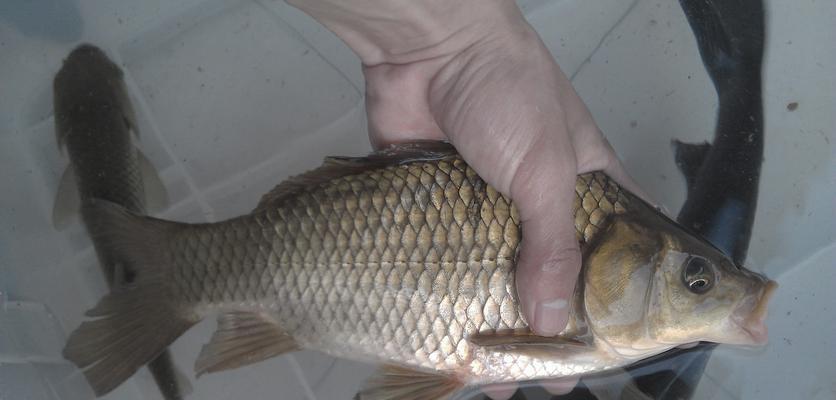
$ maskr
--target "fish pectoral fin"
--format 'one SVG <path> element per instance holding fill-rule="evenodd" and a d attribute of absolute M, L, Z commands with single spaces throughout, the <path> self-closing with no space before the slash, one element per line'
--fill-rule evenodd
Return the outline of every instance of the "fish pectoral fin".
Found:
<path fill-rule="evenodd" d="M 694 144 L 692 143 L 685 143 L 678 140 L 673 140 L 671 144 L 674 150 L 675 163 L 685 178 L 687 187 L 689 190 L 693 187 L 699 172 L 707 156 L 711 149 L 712 145 L 707 142 Z"/>
<path fill-rule="evenodd" d="M 168 205 L 168 196 L 167 191 L 157 171 L 149 160 L 141 151 L 137 150 L 137 158 L 143 184 L 147 209 L 151 213 L 155 213 L 164 210 Z"/>
<path fill-rule="evenodd" d="M 547 357 L 551 358 L 563 356 L 567 357 L 581 353 L 594 351 L 593 346 L 584 342 L 567 338 L 539 336 L 532 333 L 519 333 L 515 332 L 510 334 L 499 333 L 495 334 L 476 334 L 468 337 L 468 341 L 489 351 L 523 355 L 534 357 Z"/>
<path fill-rule="evenodd" d="M 464 385 L 454 374 L 442 372 L 425 370 L 419 370 L 391 364 L 382 366 L 374 377 L 370 378 L 355 398 L 359 400 L 413 400 L 436 399 L 440 400 L 447 399 Z"/>
<path fill-rule="evenodd" d="M 299 350 L 298 346 L 292 337 L 282 330 L 276 322 L 264 314 L 251 312 L 237 311 L 221 314 L 218 319 L 218 327 L 208 344 L 204 345 L 195 364 L 195 371 L 198 376 L 208 372 L 215 372 L 235 368 L 254 363 L 289 352 Z"/>
<path fill-rule="evenodd" d="M 67 228 L 79 214 L 80 208 L 80 197 L 74 173 L 72 166 L 68 166 L 64 171 L 60 179 L 53 207 L 51 219 L 53 227 L 57 230 L 61 231 Z"/>

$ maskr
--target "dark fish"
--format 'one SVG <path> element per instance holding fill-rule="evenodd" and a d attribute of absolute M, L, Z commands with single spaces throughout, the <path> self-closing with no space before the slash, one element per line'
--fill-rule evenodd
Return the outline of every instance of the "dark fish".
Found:
<path fill-rule="evenodd" d="M 756 210 L 764 143 L 762 87 L 762 65 L 765 37 L 765 8 L 762 0 L 725 1 L 709 0 L 679 0 L 695 35 L 702 60 L 717 92 L 719 101 L 717 121 L 713 143 L 689 144 L 673 141 L 677 165 L 686 177 L 687 191 L 686 200 L 676 220 L 708 240 L 740 265 L 745 261 L 750 240 Z M 702 343 L 695 348 L 674 350 L 631 369 L 639 389 L 654 399 L 691 399 L 716 344 Z"/>
<path fill-rule="evenodd" d="M 91 216 L 83 205 L 95 198 L 108 200 L 136 213 L 146 214 L 146 199 L 150 197 L 160 204 L 164 202 L 165 194 L 159 179 L 150 164 L 133 144 L 131 133 L 137 134 L 136 121 L 123 79 L 123 72 L 99 49 L 87 43 L 72 50 L 54 80 L 54 107 L 56 136 L 59 147 L 67 150 L 71 163 L 60 184 L 53 216 L 56 226 L 65 225 L 70 215 L 81 211 L 83 221 L 89 226 Z M 160 353 L 148 366 L 164 397 L 170 400 L 183 398 L 183 392 L 188 390 L 188 381 L 177 374 L 168 351 L 160 348 Z M 93 242 L 107 283 L 112 286 L 132 281 L 135 273 L 131 264 L 105 248 L 94 238 Z"/>

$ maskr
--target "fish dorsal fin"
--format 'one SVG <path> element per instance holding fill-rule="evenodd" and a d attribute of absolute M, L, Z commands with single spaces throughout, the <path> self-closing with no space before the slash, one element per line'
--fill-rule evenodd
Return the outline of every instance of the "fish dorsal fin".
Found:
<path fill-rule="evenodd" d="M 428 399 L 439 400 L 449 399 L 452 395 L 464 385 L 454 374 L 433 371 L 419 370 L 388 364 L 381 367 L 376 375 L 369 379 L 355 398 L 359 400 L 424 400 Z"/>
<path fill-rule="evenodd" d="M 573 355 L 593 351 L 593 346 L 583 341 L 568 338 L 539 336 L 529 332 L 513 331 L 509 333 L 483 334 L 476 334 L 468 337 L 468 341 L 489 351 L 546 358 L 564 357 L 568 358 Z"/>
<path fill-rule="evenodd" d="M 65 229 L 74 221 L 74 217 L 78 216 L 81 204 L 80 196 L 77 185 L 74 171 L 72 166 L 68 166 L 64 171 L 60 179 L 53 206 L 52 215 L 52 225 L 56 230 L 61 231 Z"/>
<path fill-rule="evenodd" d="M 262 197 L 254 211 L 260 211 L 271 205 L 274 205 L 305 190 L 340 177 L 357 174 L 365 171 L 418 161 L 437 160 L 455 157 L 457 154 L 453 146 L 448 143 L 439 141 L 416 141 L 392 145 L 389 147 L 372 153 L 365 157 L 326 157 L 322 166 L 302 174 L 290 178 L 281 183 Z"/>
<path fill-rule="evenodd" d="M 675 155 L 675 161 L 677 166 L 685 178 L 688 190 L 692 190 L 700 169 L 704 163 L 707 156 L 712 148 L 711 144 L 707 142 L 695 144 L 682 142 L 675 139 L 672 143 Z"/>
<path fill-rule="evenodd" d="M 195 371 L 198 376 L 208 372 L 215 372 L 244 366 L 299 349 L 293 338 L 282 330 L 275 321 L 263 314 L 250 312 L 237 311 L 224 313 L 218 319 L 218 327 L 208 344 L 204 345 L 195 364 Z"/>

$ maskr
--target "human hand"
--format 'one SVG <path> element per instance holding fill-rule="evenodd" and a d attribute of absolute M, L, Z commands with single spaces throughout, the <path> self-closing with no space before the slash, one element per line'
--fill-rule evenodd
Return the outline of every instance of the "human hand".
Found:
<path fill-rule="evenodd" d="M 587 109 L 536 33 L 526 22 L 514 2 L 424 4 L 415 1 L 398 9 L 393 2 L 378 3 L 371 17 L 340 3 L 341 10 L 308 7 L 308 11 L 346 41 L 363 59 L 370 138 L 375 147 L 418 139 L 449 140 L 472 167 L 489 183 L 515 201 L 522 220 L 523 240 L 516 270 L 517 291 L 524 315 L 534 333 L 553 337 L 565 328 L 568 318 L 568 305 L 580 270 L 581 256 L 575 234 L 573 208 L 576 175 L 601 169 L 631 191 L 641 193 L 621 165 Z M 509 398 L 516 389 L 515 383 L 487 386 L 484 391 L 496 400 Z M 556 393 L 566 393 L 577 383 L 575 378 L 543 384 Z M 303 11 L 310 3 L 299 3 Z"/>

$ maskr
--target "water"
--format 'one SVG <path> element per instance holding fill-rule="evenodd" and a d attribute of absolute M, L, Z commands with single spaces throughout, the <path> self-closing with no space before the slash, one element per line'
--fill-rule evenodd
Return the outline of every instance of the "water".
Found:
<path fill-rule="evenodd" d="M 280 2 L 191 0 L 174 5 L 163 1 L 149 2 L 141 10 L 130 2 L 37 2 L 45 12 L 0 12 L 0 106 L 0 186 L 7 192 L 0 199 L 0 358 L 0 398 L 89 399 L 89 390 L 80 375 L 57 354 L 66 334 L 78 324 L 83 313 L 105 290 L 90 244 L 79 224 L 62 233 L 53 231 L 49 221 L 54 193 L 66 160 L 55 147 L 51 106 L 51 81 L 62 59 L 79 40 L 91 41 L 105 48 L 123 67 L 140 122 L 142 149 L 159 169 L 173 204 L 161 216 L 191 222 L 217 220 L 249 211 L 263 193 L 286 176 L 316 166 L 326 154 L 365 154 L 362 77 L 357 59 L 335 37 L 301 13 Z M 834 70 L 836 58 L 833 5 L 821 2 L 769 3 L 764 85 L 765 158 L 747 266 L 777 279 L 781 286 L 770 307 L 771 344 L 756 352 L 720 347 L 713 352 L 695 398 L 834 398 L 833 333 L 836 329 L 833 305 L 835 165 L 834 160 Z M 674 163 L 670 139 L 695 142 L 712 138 L 717 110 L 716 94 L 701 62 L 692 31 L 676 2 L 599 0 L 566 2 L 521 1 L 525 13 L 559 61 L 632 174 L 659 201 L 676 215 L 685 198 L 685 184 Z M 375 367 L 305 351 L 229 372 L 206 376 L 193 383 L 192 398 L 217 399 L 233 397 L 299 399 L 348 399 Z M 206 320 L 175 342 L 171 350 L 180 369 L 189 372 L 200 347 L 210 336 L 215 322 Z M 144 370 L 106 398 L 119 399 L 160 398 L 149 374 Z"/>

